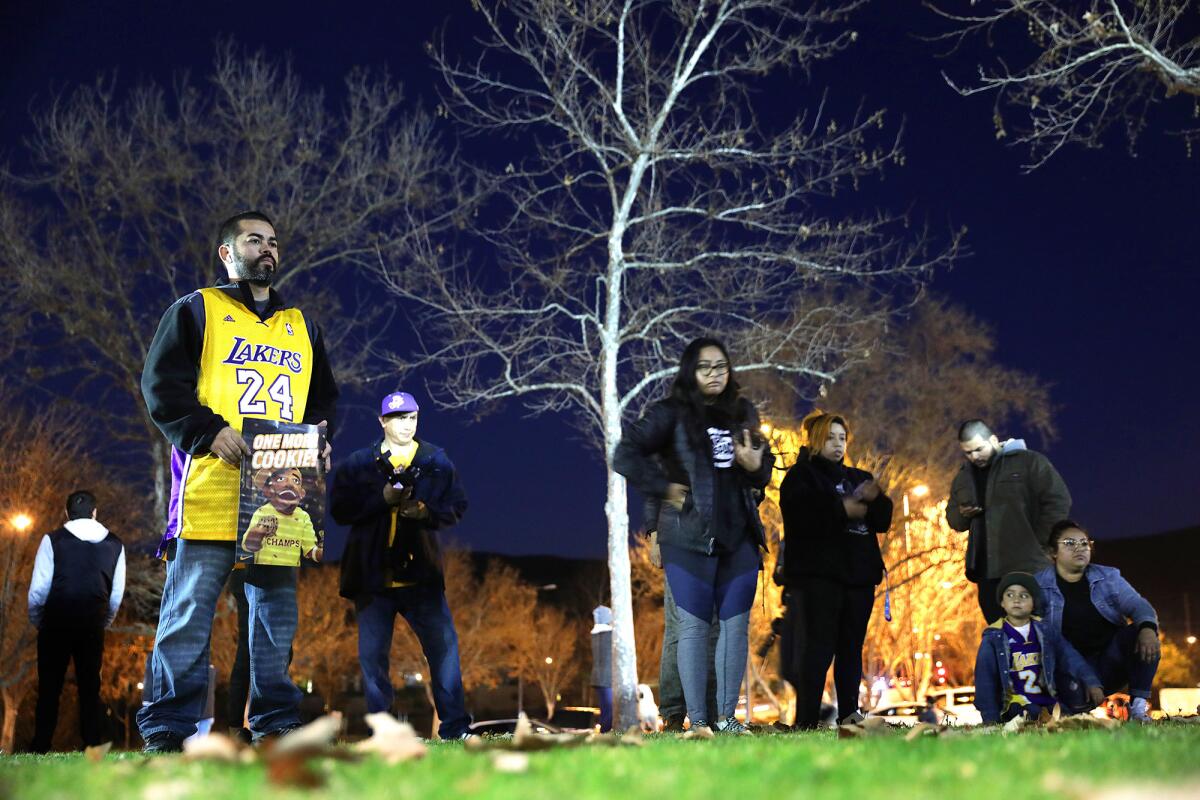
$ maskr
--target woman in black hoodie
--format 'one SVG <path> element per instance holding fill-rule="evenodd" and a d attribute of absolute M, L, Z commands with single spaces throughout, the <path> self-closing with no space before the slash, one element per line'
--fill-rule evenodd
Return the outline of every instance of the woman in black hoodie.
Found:
<path fill-rule="evenodd" d="M 692 341 L 684 350 L 670 396 L 650 406 L 640 420 L 627 427 L 614 455 L 614 468 L 647 498 L 659 503 L 657 530 L 664 570 L 679 614 L 678 667 L 692 729 L 711 724 L 720 733 L 744 733 L 747 728 L 734 716 L 747 656 L 747 629 L 765 542 L 757 507 L 775 460 L 758 436 L 759 418 L 751 402 L 741 397 L 726 347 L 718 340 L 703 338 Z M 717 700 L 716 719 L 709 719 L 706 695 L 708 671 L 716 667 Z M 714 666 L 708 659 L 708 634 L 715 614 L 720 625 Z"/>
<path fill-rule="evenodd" d="M 843 464 L 850 427 L 842 416 L 815 412 L 802 422 L 807 442 L 781 484 L 780 497 L 786 548 L 782 573 L 788 590 L 788 622 L 801 644 L 797 675 L 789 677 L 797 693 L 796 727 L 817 727 L 826 674 L 833 660 L 839 721 L 856 714 L 862 668 L 862 649 L 876 591 L 884 570 L 877 535 L 888 530 L 894 506 L 869 473 Z"/>

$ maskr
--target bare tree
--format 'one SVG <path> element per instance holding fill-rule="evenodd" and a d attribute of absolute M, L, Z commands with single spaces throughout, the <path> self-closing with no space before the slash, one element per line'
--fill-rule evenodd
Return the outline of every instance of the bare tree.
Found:
<path fill-rule="evenodd" d="M 961 45 L 968 37 L 984 37 L 989 44 L 1002 48 L 995 67 L 980 66 L 977 80 L 961 85 L 947 77 L 946 81 L 964 97 L 985 92 L 996 92 L 994 119 L 998 140 L 1009 136 L 1004 109 L 1014 109 L 1022 120 L 1012 127 L 1012 143 L 1029 147 L 1031 159 L 1024 169 L 1032 172 L 1070 142 L 1099 148 L 1111 128 L 1123 129 L 1131 149 L 1148 125 L 1148 114 L 1157 103 L 1180 96 L 1200 109 L 1200 42 L 1195 26 L 1200 17 L 1196 4 L 1174 0 L 1092 0 L 1085 4 L 1055 0 L 992 0 L 972 5 L 970 11 L 951 11 L 936 3 L 926 3 L 954 28 L 933 38 Z M 1182 131 L 1189 154 L 1200 128 Z"/>
<path fill-rule="evenodd" d="M 0 407 L 6 410 L 0 421 L 0 449 L 9 454 L 0 488 L 0 697 L 5 709 L 0 734 L 0 750 L 12 753 L 18 713 L 24 694 L 34 685 L 37 631 L 28 619 L 27 596 L 35 558 L 42 536 L 65 523 L 65 500 L 70 491 L 87 488 L 95 493 L 100 521 L 109 525 L 128 544 L 145 536 L 147 525 L 144 509 L 122 488 L 109 480 L 105 470 L 83 449 L 86 421 L 69 413 L 62 405 L 54 405 L 32 413 L 24 411 L 11 388 L 0 386 Z M 131 603 L 115 627 L 122 630 L 141 603 L 144 582 L 133 577 Z"/>
<path fill-rule="evenodd" d="M 430 47 L 445 82 L 442 110 L 476 134 L 513 140 L 512 162 L 481 173 L 494 201 L 473 221 L 499 263 L 484 275 L 429 240 L 399 260 L 378 259 L 379 278 L 418 317 L 420 357 L 394 365 L 399 370 L 443 368 L 434 395 L 448 407 L 485 409 L 504 399 L 519 399 L 534 413 L 569 413 L 609 463 L 623 426 L 661 389 L 686 341 L 702 333 L 716 333 L 732 344 L 740 370 L 774 370 L 800 383 L 833 380 L 865 345 L 866 321 L 882 314 L 881 292 L 902 297 L 949 253 L 927 257 L 922 234 L 899 230 L 890 217 L 836 220 L 826 202 L 901 157 L 896 140 L 871 144 L 884 112 L 862 112 L 845 121 L 829 118 L 820 95 L 777 127 L 760 122 L 762 77 L 775 69 L 803 69 L 848 47 L 855 37 L 845 21 L 859 0 L 800 7 L 786 0 L 579 0 L 475 3 L 488 30 L 480 52 L 461 63 L 443 47 Z M 637 675 L 629 581 L 626 482 L 609 469 L 606 508 L 614 626 L 614 684 L 618 726 L 634 724 Z M 797 304 L 796 297 L 822 284 L 874 290 L 874 303 Z"/>
<path fill-rule="evenodd" d="M 330 288 L 355 260 L 373 256 L 412 235 L 405 225 L 418 218 L 432 227 L 447 223 L 455 189 L 443 181 L 452 158 L 436 146 L 430 116 L 405 110 L 401 89 L 386 77 L 355 71 L 346 78 L 342 106 L 332 109 L 321 90 L 303 86 L 292 69 L 261 54 L 244 55 L 230 42 L 218 47 L 212 76 L 201 84 L 182 76 L 169 88 L 151 83 L 122 93 L 110 78 L 64 93 L 34 108 L 25 170 L 0 172 L 0 264 L 6 276 L 0 295 L 6 309 L 4 339 L 29 345 L 6 353 L 5 365 L 36 389 L 76 403 L 102 426 L 107 451 L 121 454 L 113 465 L 142 480 L 150 455 L 155 468 L 156 512 L 165 517 L 170 452 L 143 409 L 138 385 L 146 352 L 163 311 L 177 297 L 225 278 L 215 259 L 215 230 L 222 219 L 250 207 L 264 210 L 276 220 L 284 249 L 277 288 L 322 321 L 339 379 L 360 376 L 364 349 L 359 339 L 382 324 L 385 308 Z"/>

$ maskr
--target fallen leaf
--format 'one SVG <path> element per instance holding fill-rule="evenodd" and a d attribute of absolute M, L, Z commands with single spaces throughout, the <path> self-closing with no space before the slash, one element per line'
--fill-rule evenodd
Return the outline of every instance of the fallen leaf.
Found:
<path fill-rule="evenodd" d="M 406 722 L 400 722 L 385 711 L 368 715 L 364 718 L 372 729 L 372 736 L 358 743 L 355 748 L 358 752 L 373 753 L 389 764 L 393 764 L 425 757 L 428 751 L 426 744 L 417 736 L 412 726 Z M 466 744 L 470 750 L 476 740 L 468 739 Z"/>
<path fill-rule="evenodd" d="M 695 728 L 691 728 L 681 736 L 682 739 L 689 740 L 710 740 L 716 737 L 713 731 L 708 726 L 700 726 Z"/>
<path fill-rule="evenodd" d="M 523 773 L 529 770 L 529 756 L 523 752 L 495 752 L 492 757 L 493 764 L 496 770 L 500 772 L 511 773 Z"/>
<path fill-rule="evenodd" d="M 310 753 L 323 751 L 331 747 L 342 727 L 343 718 L 341 712 L 334 712 L 317 719 L 279 738 L 274 744 L 272 751 L 277 754 L 300 752 Z"/>
<path fill-rule="evenodd" d="M 184 759 L 189 761 L 208 760 L 230 763 L 237 763 L 242 760 L 242 749 L 249 751 L 251 756 L 251 761 L 256 760 L 253 749 L 226 735 L 218 733 L 211 733 L 206 736 L 186 739 L 183 746 Z"/>
<path fill-rule="evenodd" d="M 96 745 L 85 748 L 85 756 L 87 760 L 93 763 L 97 763 L 103 760 L 112 747 L 112 741 Z"/>
<path fill-rule="evenodd" d="M 905 736 L 906 741 L 911 741 L 922 737 L 931 736 L 935 737 L 941 735 L 945 730 L 943 726 L 922 722 L 913 726 Z"/>

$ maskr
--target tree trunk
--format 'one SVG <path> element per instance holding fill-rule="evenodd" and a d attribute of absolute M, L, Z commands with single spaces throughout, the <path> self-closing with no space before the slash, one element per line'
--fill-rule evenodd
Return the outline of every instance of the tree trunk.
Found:
<path fill-rule="evenodd" d="M 162 439 L 160 434 L 154 426 L 150 425 L 150 430 L 153 436 L 151 449 L 153 461 L 154 487 L 154 518 L 157 523 L 165 523 L 167 518 L 169 497 L 171 486 L 170 463 L 170 445 Z"/>
<path fill-rule="evenodd" d="M 0 752 L 13 754 L 15 747 L 15 731 L 20 703 L 24 693 L 15 691 L 12 686 L 5 686 L 0 691 L 0 698 L 4 705 L 4 713 L 2 727 L 0 727 Z"/>
<path fill-rule="evenodd" d="M 637 709 L 636 688 L 638 681 L 635 639 L 633 623 L 629 550 L 628 537 L 629 525 L 625 480 L 610 469 L 608 473 L 608 496 L 605 509 L 608 522 L 609 536 L 608 562 L 610 574 L 611 603 L 613 614 L 612 660 L 613 668 L 614 728 L 622 732 L 637 723 Z"/>

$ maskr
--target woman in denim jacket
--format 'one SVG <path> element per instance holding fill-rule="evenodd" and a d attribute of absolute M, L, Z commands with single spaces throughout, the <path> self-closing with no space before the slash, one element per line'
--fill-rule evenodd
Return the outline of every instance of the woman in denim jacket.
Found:
<path fill-rule="evenodd" d="M 1049 555 L 1054 565 L 1037 573 L 1036 577 L 1046 602 L 1045 624 L 1072 643 L 1100 678 L 1106 695 L 1128 686 L 1131 699 L 1130 718 L 1142 722 L 1148 721 L 1149 698 L 1160 655 L 1156 611 L 1122 576 L 1118 569 L 1090 563 L 1092 543 L 1085 529 L 1073 520 L 1063 520 L 1053 526 L 1048 543 Z M 1084 710 L 1086 702 L 1079 692 L 1078 680 L 1064 686 L 1063 701 L 1074 711 Z"/>

